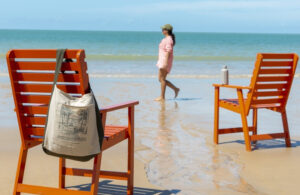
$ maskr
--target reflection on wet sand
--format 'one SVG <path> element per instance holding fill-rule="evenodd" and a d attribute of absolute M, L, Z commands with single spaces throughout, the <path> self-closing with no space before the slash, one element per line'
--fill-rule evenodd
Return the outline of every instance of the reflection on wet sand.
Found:
<path fill-rule="evenodd" d="M 155 144 L 163 156 L 164 155 L 167 159 L 172 149 L 172 145 L 170 142 L 171 139 L 172 141 L 172 132 L 167 124 L 168 117 L 166 114 L 166 107 L 165 102 L 160 102 L 161 106 L 158 116 L 159 125 Z"/>
<path fill-rule="evenodd" d="M 178 143 L 177 138 L 172 127 L 177 119 L 175 112 L 178 106 L 176 102 L 173 102 L 167 106 L 165 102 L 160 102 L 160 106 L 159 111 L 157 115 L 158 119 L 158 128 L 154 136 L 155 141 L 154 142 L 154 147 L 157 152 L 155 160 L 152 165 L 156 167 L 152 169 L 151 168 L 151 172 L 155 169 L 155 173 L 157 179 L 162 178 L 166 178 L 163 181 L 167 178 L 172 176 L 173 168 L 176 167 L 175 160 L 172 155 L 174 151 L 173 145 Z"/>
<path fill-rule="evenodd" d="M 209 194 L 213 194 L 220 191 L 233 194 L 236 192 L 256 194 L 255 190 L 239 177 L 240 168 L 230 156 L 222 153 L 215 147 L 207 147 L 206 139 L 202 135 L 198 126 L 190 125 L 191 121 L 196 124 L 199 119 L 195 118 L 191 115 L 183 112 L 181 109 L 185 109 L 181 102 L 171 101 L 167 101 L 154 105 L 157 109 L 156 115 L 158 127 L 143 135 L 149 139 L 142 138 L 142 140 L 148 140 L 153 139 L 152 144 L 146 145 L 151 148 L 148 154 L 155 152 L 147 167 L 147 174 L 150 182 L 156 185 L 163 186 L 169 189 L 180 189 L 182 194 L 196 194 L 200 192 L 204 192 Z"/>
<path fill-rule="evenodd" d="M 174 107 L 169 110 L 166 111 L 166 106 L 165 102 L 160 102 L 161 105 L 160 110 L 158 114 L 158 119 L 159 123 L 155 146 L 160 151 L 158 159 L 158 164 L 159 166 L 157 171 L 164 170 L 169 167 L 165 167 L 168 161 L 167 166 L 171 167 L 174 166 L 174 159 L 172 159 L 171 154 L 173 150 L 173 146 L 175 139 L 176 141 L 176 137 L 173 133 L 173 131 L 171 128 L 172 125 L 169 123 L 173 123 L 175 119 L 176 120 L 177 120 L 176 115 L 174 116 L 169 116 L 171 115 L 167 113 L 170 112 L 174 112 L 177 108 L 178 106 L 176 102 L 174 102 Z"/>

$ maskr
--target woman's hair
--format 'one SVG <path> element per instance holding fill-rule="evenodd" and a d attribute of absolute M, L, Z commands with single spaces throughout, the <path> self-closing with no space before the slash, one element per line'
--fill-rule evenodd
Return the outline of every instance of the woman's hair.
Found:
<path fill-rule="evenodd" d="M 176 42 L 175 34 L 171 31 L 173 30 L 168 30 L 168 34 L 171 36 L 173 41 L 173 45 L 175 46 Z"/>

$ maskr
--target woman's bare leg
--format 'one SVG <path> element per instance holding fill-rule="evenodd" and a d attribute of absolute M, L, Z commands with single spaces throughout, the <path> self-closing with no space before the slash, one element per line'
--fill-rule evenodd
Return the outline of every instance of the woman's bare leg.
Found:
<path fill-rule="evenodd" d="M 178 88 L 169 81 L 167 80 L 166 79 L 168 72 L 166 70 L 162 69 L 159 70 L 159 75 L 158 75 L 160 83 L 161 83 L 161 96 L 155 99 L 156 101 L 160 101 L 165 99 L 165 94 L 166 86 L 167 86 L 174 90 L 175 94 L 175 98 L 176 98 L 178 94 L 180 89 Z"/>
<path fill-rule="evenodd" d="M 166 82 L 165 77 L 166 79 L 166 75 L 164 70 L 163 69 L 159 69 L 158 77 L 159 81 L 161 84 L 161 96 L 155 99 L 155 101 L 163 101 L 165 98 Z"/>
<path fill-rule="evenodd" d="M 168 80 L 164 80 L 166 81 L 166 85 L 172 89 L 173 89 L 175 94 L 175 99 L 177 97 L 180 90 L 179 88 L 178 88 L 173 84 L 169 81 Z"/>
<path fill-rule="evenodd" d="M 177 97 L 180 90 L 180 89 L 175 86 L 174 84 L 167 80 L 166 79 L 168 72 L 165 70 L 161 69 L 160 71 L 164 74 L 163 75 L 162 79 L 165 81 L 166 85 L 167 86 L 171 88 L 171 90 L 172 88 L 175 94 L 175 98 Z"/>

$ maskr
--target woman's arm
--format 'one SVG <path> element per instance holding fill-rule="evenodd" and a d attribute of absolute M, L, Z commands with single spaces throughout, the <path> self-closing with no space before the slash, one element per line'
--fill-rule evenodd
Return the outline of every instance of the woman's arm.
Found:
<path fill-rule="evenodd" d="M 168 63 L 169 55 L 170 57 L 170 52 L 166 52 L 165 56 L 166 54 L 165 58 L 164 65 L 164 67 L 167 67 Z"/>
<path fill-rule="evenodd" d="M 168 61 L 172 51 L 173 51 L 173 43 L 172 39 L 166 39 L 165 52 L 164 66 L 167 67 L 168 65 Z"/>

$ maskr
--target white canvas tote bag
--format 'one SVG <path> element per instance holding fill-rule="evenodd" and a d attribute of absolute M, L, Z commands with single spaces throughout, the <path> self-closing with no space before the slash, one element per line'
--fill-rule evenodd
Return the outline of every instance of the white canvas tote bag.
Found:
<path fill-rule="evenodd" d="M 86 161 L 100 153 L 100 149 L 103 137 L 103 130 L 101 122 L 101 118 L 96 100 L 92 92 L 84 95 L 79 98 L 73 97 L 57 88 L 56 84 L 63 60 L 65 50 L 57 50 L 57 60 L 55 74 L 55 78 L 53 84 L 53 90 L 49 106 L 48 115 L 45 128 L 45 133 L 43 145 L 43 149 L 47 154 L 82 161 Z"/>

